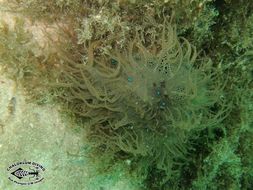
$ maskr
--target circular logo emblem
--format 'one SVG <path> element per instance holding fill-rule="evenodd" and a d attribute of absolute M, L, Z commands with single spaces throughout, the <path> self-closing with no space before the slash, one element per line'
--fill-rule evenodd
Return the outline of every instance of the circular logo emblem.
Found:
<path fill-rule="evenodd" d="M 18 162 L 14 163 L 7 168 L 8 174 L 9 174 L 8 179 L 13 182 L 20 185 L 30 185 L 35 184 L 40 182 L 44 180 L 43 174 L 45 170 L 45 168 L 39 164 L 34 162 L 29 161 L 25 161 L 23 162 Z"/>

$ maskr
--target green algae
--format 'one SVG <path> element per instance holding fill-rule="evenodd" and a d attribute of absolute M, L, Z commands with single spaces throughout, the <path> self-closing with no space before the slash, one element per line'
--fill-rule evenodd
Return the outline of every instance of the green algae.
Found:
<path fill-rule="evenodd" d="M 66 27 L 59 27 L 60 41 L 49 42 L 51 53 L 42 49 L 42 54 L 38 57 L 33 51 L 36 45 L 28 42 L 33 39 L 23 30 L 21 25 L 11 32 L 5 25 L 1 31 L 1 63 L 9 70 L 10 76 L 18 77 L 19 81 L 31 91 L 35 85 L 39 89 L 49 89 L 52 94 L 68 113 L 72 114 L 87 130 L 87 138 L 92 148 L 91 155 L 93 159 L 99 157 L 102 161 L 96 160 L 105 171 L 117 162 L 129 163 L 126 169 L 130 171 L 131 175 L 141 180 L 145 189 L 249 189 L 253 184 L 252 168 L 253 142 L 252 70 L 253 66 L 252 45 L 252 15 L 250 0 L 240 4 L 234 1 L 192 1 L 184 4 L 177 1 L 156 1 L 152 2 L 138 1 L 93 1 L 53 1 L 48 4 L 43 1 L 19 1 L 18 5 L 32 12 L 26 12 L 30 18 L 53 22 L 51 18 L 71 18 Z M 44 80 L 43 84 L 31 81 L 31 77 Z M 81 3 L 86 6 L 73 11 Z M 42 63 L 47 66 L 36 67 Z M 39 6 L 46 7 L 39 11 Z M 236 6 L 236 13 L 232 12 Z M 10 49 L 8 44 L 13 44 Z"/>

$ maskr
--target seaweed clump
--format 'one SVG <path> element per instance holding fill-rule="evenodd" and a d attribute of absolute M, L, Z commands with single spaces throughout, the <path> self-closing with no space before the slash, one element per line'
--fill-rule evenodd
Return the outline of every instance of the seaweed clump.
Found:
<path fill-rule="evenodd" d="M 219 75 L 212 67 L 211 61 L 206 59 L 196 60 L 197 54 L 195 49 L 186 39 L 177 37 L 176 30 L 168 21 L 162 25 L 161 37 L 156 44 L 146 44 L 142 40 L 142 32 L 137 33 L 125 49 L 121 50 L 111 50 L 104 54 L 99 55 L 99 48 L 100 41 L 95 41 L 87 44 L 87 59 L 82 59 L 81 53 L 76 49 L 70 50 L 70 58 L 62 49 L 59 77 L 58 81 L 55 85 L 65 90 L 61 97 L 67 104 L 69 109 L 79 118 L 84 121 L 87 128 L 87 137 L 94 148 L 96 153 L 113 160 L 122 159 L 127 161 L 146 177 L 151 169 L 161 176 L 159 181 L 153 182 L 161 185 L 170 181 L 176 186 L 175 182 L 171 181 L 172 177 L 179 175 L 180 163 L 187 159 L 189 148 L 187 142 L 193 132 L 212 127 L 223 120 L 228 111 L 227 107 L 222 98 L 223 90 L 223 85 L 217 83 Z M 216 105 L 219 109 L 213 109 Z"/>
<path fill-rule="evenodd" d="M 110 165 L 122 160 L 130 170 L 144 181 L 146 189 L 249 189 L 253 186 L 252 165 L 253 156 L 252 87 L 252 5 L 251 1 L 215 1 L 198 0 L 181 2 L 176 0 L 166 1 L 140 1 L 126 0 L 108 1 L 70 0 L 44 1 L 14 1 L 22 8 L 18 10 L 30 18 L 48 23 L 56 20 L 57 30 L 63 41 L 57 41 L 51 36 L 49 42 L 53 44 L 53 48 L 39 48 L 40 54 L 36 53 L 38 47 L 36 43 L 32 43 L 32 37 L 21 25 L 13 30 L 1 25 L 0 38 L 0 62 L 11 76 L 16 76 L 19 84 L 23 83 L 33 96 L 42 92 L 42 97 L 47 96 L 46 90 L 52 87 L 54 97 L 60 97 L 67 107 L 66 110 L 74 114 L 87 130 L 87 137 L 94 148 L 92 159 L 103 160 L 103 166 L 106 158 Z M 163 15 L 172 15 L 174 12 L 174 20 L 170 23 L 163 23 Z M 198 54 L 192 44 L 202 51 Z M 189 41 L 176 35 L 185 36 Z M 176 23 L 176 29 L 172 23 Z M 206 58 L 211 58 L 212 62 Z"/>

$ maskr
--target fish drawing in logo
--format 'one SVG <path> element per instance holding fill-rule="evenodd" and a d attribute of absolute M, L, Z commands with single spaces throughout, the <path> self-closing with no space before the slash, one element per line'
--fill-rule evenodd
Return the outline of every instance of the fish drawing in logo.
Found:
<path fill-rule="evenodd" d="M 13 175 L 19 179 L 21 179 L 28 176 L 33 176 L 28 178 L 30 179 L 35 177 L 38 178 L 39 176 L 39 171 L 31 168 L 30 166 L 30 170 L 33 170 L 31 171 L 24 170 L 21 168 L 19 168 L 11 173 Z"/>

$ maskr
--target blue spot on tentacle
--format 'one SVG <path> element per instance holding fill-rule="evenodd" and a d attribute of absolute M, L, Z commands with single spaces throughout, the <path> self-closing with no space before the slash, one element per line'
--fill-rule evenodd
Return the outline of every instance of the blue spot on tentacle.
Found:
<path fill-rule="evenodd" d="M 129 83 L 133 82 L 133 77 L 129 76 L 128 76 L 127 80 L 129 81 L 127 82 L 131 82 Z"/>

